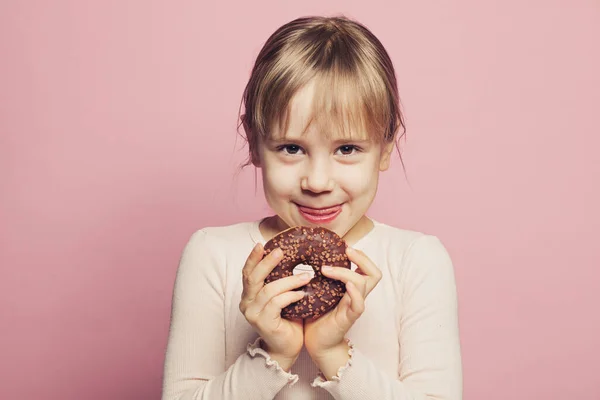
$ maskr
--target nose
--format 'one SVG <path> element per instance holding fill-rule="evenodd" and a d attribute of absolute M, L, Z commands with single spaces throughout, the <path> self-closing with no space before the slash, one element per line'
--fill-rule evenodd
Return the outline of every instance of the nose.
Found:
<path fill-rule="evenodd" d="M 307 166 L 302 176 L 301 183 L 301 189 L 315 193 L 327 192 L 333 190 L 335 182 L 332 176 L 329 164 L 326 161 L 312 160 Z"/>

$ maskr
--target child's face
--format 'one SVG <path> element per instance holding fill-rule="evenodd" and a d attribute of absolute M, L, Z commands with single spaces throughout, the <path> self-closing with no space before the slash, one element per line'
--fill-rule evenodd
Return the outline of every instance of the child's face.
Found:
<path fill-rule="evenodd" d="M 388 169 L 393 143 L 382 145 L 368 138 L 366 134 L 354 134 L 353 140 L 336 137 L 328 137 L 318 131 L 315 123 L 302 133 L 310 116 L 313 86 L 308 85 L 292 99 L 289 122 L 289 129 L 285 135 L 275 130 L 269 139 L 259 144 L 259 159 L 256 165 L 262 169 L 264 191 L 267 202 L 273 210 L 287 226 L 323 226 L 342 236 L 346 235 L 363 217 L 372 203 L 377 189 L 379 172 Z M 326 208 L 330 210 L 315 210 Z"/>

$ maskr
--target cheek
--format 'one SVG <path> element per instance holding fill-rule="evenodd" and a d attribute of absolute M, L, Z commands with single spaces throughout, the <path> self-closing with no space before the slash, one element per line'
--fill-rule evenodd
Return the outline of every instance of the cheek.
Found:
<path fill-rule="evenodd" d="M 277 167 L 273 167 L 266 165 L 262 168 L 263 184 L 265 192 L 272 194 L 288 194 L 292 192 L 296 184 L 294 171 L 290 168 L 284 168 L 281 166 Z"/>
<path fill-rule="evenodd" d="M 372 191 L 377 187 L 378 169 L 371 165 L 356 165 L 344 171 L 340 175 L 339 181 L 344 190 L 354 196 L 359 196 Z"/>

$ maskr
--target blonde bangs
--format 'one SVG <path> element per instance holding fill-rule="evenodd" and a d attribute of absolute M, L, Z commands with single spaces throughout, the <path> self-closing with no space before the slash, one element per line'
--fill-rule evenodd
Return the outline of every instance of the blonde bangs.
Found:
<path fill-rule="evenodd" d="M 241 118 L 250 148 L 251 156 L 255 156 L 259 140 L 270 136 L 275 126 L 280 133 L 288 132 L 292 101 L 295 95 L 310 83 L 314 85 L 311 113 L 303 131 L 312 126 L 324 135 L 347 138 L 371 139 L 379 143 L 394 141 L 398 128 L 404 128 L 399 106 L 399 100 L 393 66 L 383 46 L 364 26 L 344 18 L 311 17 L 294 20 L 276 31 L 261 50 L 244 94 L 245 113 Z"/>
<path fill-rule="evenodd" d="M 328 137 L 355 139 L 370 139 L 379 143 L 384 141 L 386 133 L 386 124 L 389 113 L 389 105 L 386 100 L 385 88 L 382 84 L 373 85 L 377 80 L 367 72 L 338 70 L 335 68 L 319 74 L 315 77 L 315 89 L 312 104 L 311 118 L 306 128 L 313 122 L 320 133 Z"/>

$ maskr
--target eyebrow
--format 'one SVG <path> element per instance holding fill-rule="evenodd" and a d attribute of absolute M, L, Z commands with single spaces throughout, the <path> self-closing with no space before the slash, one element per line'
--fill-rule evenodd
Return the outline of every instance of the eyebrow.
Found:
<path fill-rule="evenodd" d="M 333 144 L 337 145 L 347 143 L 363 144 L 367 144 L 371 142 L 371 139 L 361 139 L 343 138 L 333 140 Z M 267 139 L 269 142 L 282 144 L 283 143 L 300 143 L 304 142 L 304 139 L 300 137 L 298 138 L 287 138 L 271 138 Z"/>
<path fill-rule="evenodd" d="M 371 142 L 371 139 L 356 139 L 349 138 L 345 139 L 338 139 L 333 141 L 334 144 L 350 143 L 363 144 L 367 144 Z"/>

